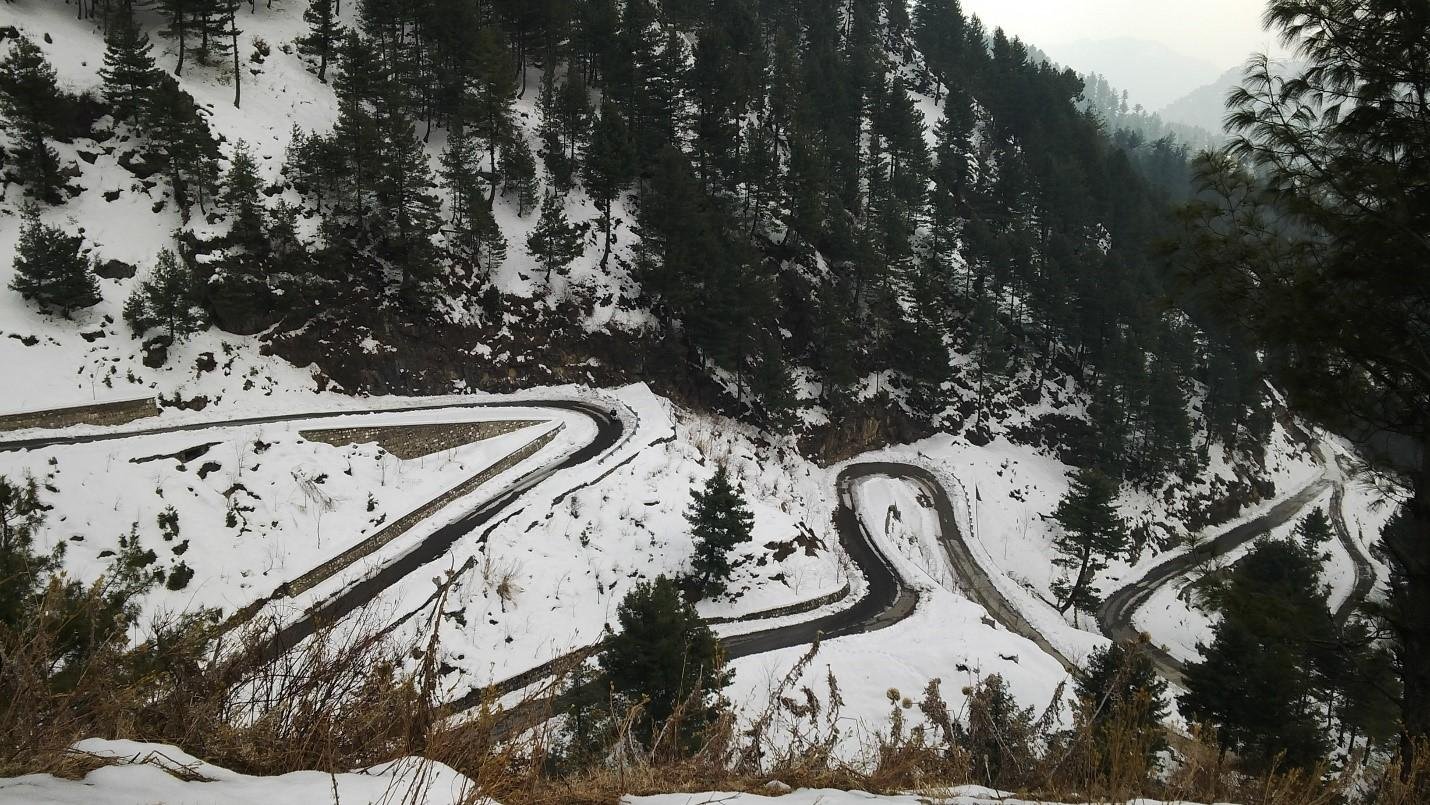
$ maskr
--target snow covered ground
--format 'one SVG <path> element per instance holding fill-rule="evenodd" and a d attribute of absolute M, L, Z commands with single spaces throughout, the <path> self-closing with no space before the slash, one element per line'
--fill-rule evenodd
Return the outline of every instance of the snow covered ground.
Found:
<path fill-rule="evenodd" d="M 307 770 L 271 777 L 246 776 L 198 759 L 173 746 L 132 741 L 90 739 L 75 745 L 76 750 L 113 761 L 74 781 L 41 774 L 0 780 L 0 805 L 86 805 L 97 802 L 115 805 L 185 804 L 234 805 L 262 802 L 272 805 L 310 805 L 321 802 L 397 805 L 499 805 L 491 800 L 475 796 L 473 781 L 442 764 L 413 757 L 349 773 L 330 774 Z M 800 789 L 778 796 L 723 792 L 666 794 L 622 797 L 622 805 L 913 805 L 1045 805 L 979 786 L 961 786 L 944 791 L 885 796 L 829 789 Z M 1155 801 L 1139 799 L 1128 805 L 1164 805 Z"/>
<path fill-rule="evenodd" d="M 448 677 L 451 695 L 507 677 L 597 641 L 614 622 L 617 605 L 636 582 L 686 572 L 695 547 L 684 515 L 695 492 L 723 462 L 746 496 L 755 519 L 753 540 L 738 550 L 728 594 L 699 604 L 704 616 L 729 618 L 815 599 L 842 588 L 850 578 L 831 527 L 831 501 L 824 475 L 785 446 L 755 444 L 755 432 L 734 422 L 685 415 L 647 392 L 633 403 L 641 413 L 641 425 L 625 451 L 600 467 L 574 468 L 529 492 L 523 504 L 486 535 L 472 534 L 457 543 L 449 555 L 386 591 L 373 606 L 379 612 L 407 613 L 421 607 L 433 593 L 432 579 L 476 556 L 476 565 L 452 586 L 439 623 L 444 662 L 461 672 Z M 426 620 L 413 620 L 398 639 L 417 640 Z M 568 495 L 563 493 L 612 469 L 609 475 Z"/>
<path fill-rule="evenodd" d="M 307 805 L 322 802 L 430 805 L 496 805 L 483 798 L 469 799 L 474 787 L 469 779 L 442 764 L 411 757 L 351 773 L 331 774 L 315 771 L 301 771 L 273 777 L 258 777 L 241 774 L 200 760 L 173 746 L 124 740 L 89 739 L 74 746 L 76 750 L 118 762 L 94 770 L 80 780 L 61 779 L 48 775 L 30 775 L 0 780 L 0 803 L 19 805 L 86 805 L 100 801 L 109 805 L 149 805 L 153 803 L 221 805 L 246 805 L 260 801 L 272 805 Z"/>
<path fill-rule="evenodd" d="M 16 479 L 33 474 L 47 503 L 56 508 L 37 540 L 43 548 L 65 543 L 68 568 L 84 579 L 105 573 L 122 537 L 135 532 L 142 546 L 161 555 L 157 565 L 171 575 L 180 562 L 194 571 L 193 581 L 176 590 L 160 586 L 149 596 L 148 613 L 218 606 L 226 615 L 338 554 L 541 435 L 561 427 L 550 450 L 556 456 L 589 438 L 590 425 L 583 417 L 526 409 L 442 409 L 407 413 L 363 415 L 169 433 L 0 454 L 0 475 Z M 305 429 L 494 421 L 523 420 L 535 422 L 514 432 L 405 461 L 372 442 L 337 446 L 302 438 Z M 412 541 L 409 533 L 396 544 Z"/>
<path fill-rule="evenodd" d="M 411 612 L 432 596 L 433 581 L 472 559 L 475 567 L 453 586 L 439 625 L 453 692 L 494 681 L 600 638 L 622 596 L 638 580 L 682 571 L 694 549 L 682 516 L 691 494 L 723 460 L 745 490 L 755 515 L 755 540 L 741 551 L 731 596 L 699 605 L 708 617 L 731 617 L 813 599 L 850 585 L 847 601 L 786 619 L 720 626 L 725 634 L 813 617 L 855 601 L 864 583 L 840 552 L 831 521 L 835 469 L 819 467 L 783 444 L 728 420 L 688 415 L 640 387 L 606 392 L 634 412 L 630 439 L 597 464 L 572 469 L 537 486 L 490 532 L 470 535 L 445 556 L 381 595 L 373 610 L 391 617 Z M 401 461 L 368 445 L 338 447 L 299 440 L 295 423 L 0 455 L 0 474 L 36 474 L 57 510 L 44 539 L 69 541 L 70 570 L 91 578 L 132 522 L 167 568 L 183 560 L 196 574 L 184 590 L 156 590 L 148 604 L 155 611 L 199 604 L 233 608 L 256 599 L 388 521 L 535 434 L 513 434 L 422 459 Z M 175 346 L 165 367 L 147 368 L 119 314 L 125 299 L 180 223 L 161 183 L 148 189 L 97 144 L 83 140 L 57 148 L 85 193 L 43 213 L 45 220 L 83 233 L 96 258 L 136 263 L 138 278 L 101 280 L 103 302 L 66 320 L 40 314 L 9 290 L 0 290 L 0 364 L 11 378 L 0 413 L 154 395 L 205 402 L 202 411 L 170 410 L 144 427 L 242 416 L 409 405 L 410 399 L 359 400 L 335 394 L 314 367 L 296 367 L 261 352 L 259 340 L 209 330 Z M 915 696 L 932 677 L 944 678 L 946 694 L 982 674 L 1002 673 L 1026 705 L 1044 707 L 1065 671 L 1038 647 L 989 622 L 946 567 L 916 492 L 893 481 L 860 488 L 866 524 L 923 595 L 918 613 L 890 630 L 828 641 L 807 676 L 815 688 L 832 669 L 844 688 L 847 715 L 861 728 L 878 729 L 889 714 L 888 687 Z M 880 453 L 937 470 L 969 525 L 968 544 L 1001 593 L 1065 656 L 1078 660 L 1105 642 L 1086 616 L 1061 617 L 1052 604 L 1054 526 L 1047 518 L 1066 489 L 1071 468 L 1037 448 L 1012 443 L 1003 433 L 1052 411 L 1077 414 L 1079 395 L 1049 382 L 1043 403 L 1015 408 L 983 447 L 946 433 Z M 304 30 L 302 3 L 280 4 L 243 15 L 238 49 L 246 56 L 260 37 L 273 48 L 262 64 L 245 60 L 242 109 L 233 108 L 231 78 L 220 70 L 189 63 L 180 82 L 206 110 L 227 155 L 241 138 L 253 149 L 265 180 L 276 182 L 293 125 L 323 132 L 336 119 L 335 97 L 286 47 Z M 625 303 L 638 291 L 618 259 L 600 273 L 593 227 L 586 254 L 550 285 L 518 246 L 492 278 L 502 292 L 545 301 L 583 298 L 587 329 L 640 329 L 648 319 Z M 74 20 L 72 7 L 43 0 L 13 0 L 3 13 L 46 52 L 66 89 L 97 88 L 102 42 L 95 20 Z M 567 424 L 557 442 L 359 564 L 282 605 L 288 613 L 331 595 L 530 468 L 552 460 L 583 440 L 584 419 L 519 408 L 522 398 L 591 393 L 572 388 L 505 397 L 516 415 Z M 1123 515 L 1174 543 L 1191 536 L 1181 524 L 1188 501 L 1236 475 L 1229 458 L 1213 445 L 1209 470 L 1180 495 L 1126 493 Z M 732 700 L 760 708 L 802 649 L 740 660 Z M 1313 455 L 1277 425 L 1268 466 L 1279 499 L 1321 472 Z M 1158 640 L 1188 643 L 1207 626 L 1173 599 L 1141 610 Z M 1353 533 L 1371 543 L 1390 510 L 1372 508 L 1377 491 L 1352 483 L 1347 486 L 1346 511 Z M 0 287 L 9 286 L 21 191 L 11 185 L 0 200 Z M 499 197 L 495 211 L 510 244 L 521 244 L 536 220 Z M 1148 552 L 1114 563 L 1096 582 L 1106 592 L 1157 559 Z M 210 442 L 221 443 L 181 470 L 174 459 L 129 465 L 129 460 Z M 523 133 L 534 140 L 537 69 L 515 110 Z M 618 258 L 629 253 L 631 214 L 619 200 L 615 207 Z M 575 222 L 597 218 L 588 198 L 574 193 L 567 210 Z M 164 540 L 157 517 L 170 504 L 178 513 L 179 536 Z M 233 498 L 250 507 L 247 524 L 227 524 Z M 171 67 L 172 43 L 155 36 L 155 56 Z M 320 475 L 333 509 L 308 495 Z M 426 150 L 435 161 L 446 134 L 434 129 Z M 227 225 L 194 220 L 199 235 L 215 234 Z M 931 99 L 916 99 L 928 120 L 938 117 Z M 446 314 L 459 321 L 479 314 L 456 306 Z M 390 414 L 383 422 L 417 421 L 414 414 Z M 144 9 L 140 20 L 155 29 L 154 11 Z M 250 493 L 226 494 L 239 481 Z M 211 459 L 221 466 L 198 477 Z"/>

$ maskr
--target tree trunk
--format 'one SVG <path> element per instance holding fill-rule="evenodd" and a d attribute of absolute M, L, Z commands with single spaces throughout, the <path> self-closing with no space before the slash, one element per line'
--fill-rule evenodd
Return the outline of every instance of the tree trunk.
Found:
<path fill-rule="evenodd" d="M 185 36 L 186 28 L 183 16 L 184 12 L 181 6 L 176 12 L 175 17 L 178 39 L 178 59 L 174 74 L 181 77 L 186 48 L 185 45 Z"/>
<path fill-rule="evenodd" d="M 606 199 L 603 208 L 604 249 L 600 263 L 600 267 L 603 273 L 606 273 L 609 259 L 612 251 L 612 215 L 611 211 L 612 203 L 612 199 Z"/>
<path fill-rule="evenodd" d="M 237 7 L 237 3 L 230 7 L 229 20 L 231 43 L 231 48 L 233 52 L 234 78 L 235 89 L 234 102 L 235 109 L 240 107 L 241 93 L 241 72 L 240 57 L 237 37 L 239 32 L 237 31 L 235 15 Z"/>

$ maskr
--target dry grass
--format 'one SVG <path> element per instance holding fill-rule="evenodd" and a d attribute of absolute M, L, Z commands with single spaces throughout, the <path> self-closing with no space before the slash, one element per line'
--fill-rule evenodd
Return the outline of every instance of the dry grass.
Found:
<path fill-rule="evenodd" d="M 845 719 L 837 680 L 829 677 L 823 698 L 797 684 L 820 650 L 815 644 L 773 692 L 765 708 L 739 727 L 728 712 L 709 728 L 699 752 L 681 752 L 675 740 L 684 708 L 679 708 L 648 748 L 636 739 L 639 709 L 612 703 L 605 715 L 613 726 L 608 747 L 586 768 L 560 770 L 552 764 L 552 715 L 559 679 L 533 691 L 526 701 L 504 709 L 491 700 L 457 718 L 448 717 L 438 700 L 437 643 L 432 637 L 418 650 L 402 649 L 375 627 L 325 631 L 271 662 L 251 659 L 271 636 L 272 627 L 252 626 L 230 645 L 215 647 L 195 622 L 171 624 L 152 633 L 140 657 L 110 648 L 97 651 L 79 667 L 55 667 L 55 644 L 72 625 L 41 620 L 19 633 L 0 633 L 0 776 L 40 771 L 77 778 L 110 761 L 70 750 L 83 737 L 120 737 L 171 743 L 220 766 L 252 774 L 275 774 L 301 769 L 348 771 L 411 755 L 445 763 L 474 781 L 470 799 L 488 795 L 508 805 L 609 804 L 625 794 L 707 790 L 761 791 L 772 778 L 797 787 L 855 788 L 875 792 L 936 789 L 967 783 L 987 784 L 1062 801 L 1123 801 L 1135 795 L 1206 802 L 1232 801 L 1255 805 L 1329 805 L 1346 801 L 1406 805 L 1430 801 L 1430 747 L 1421 747 L 1409 765 L 1352 766 L 1343 772 L 1289 771 L 1250 778 L 1238 774 L 1205 734 L 1175 741 L 1176 766 L 1160 776 L 1149 765 L 1135 710 L 1116 714 L 1094 731 L 1087 713 L 1074 714 L 1072 730 L 1060 730 L 1057 711 L 1012 722 L 987 709 L 986 679 L 960 709 L 951 708 L 934 680 L 916 701 L 891 691 L 889 728 L 857 740 L 840 732 Z M 419 767 L 394 790 L 393 801 L 410 801 L 430 782 L 430 767 Z M 173 774 L 185 774 L 156 758 L 148 760 Z"/>

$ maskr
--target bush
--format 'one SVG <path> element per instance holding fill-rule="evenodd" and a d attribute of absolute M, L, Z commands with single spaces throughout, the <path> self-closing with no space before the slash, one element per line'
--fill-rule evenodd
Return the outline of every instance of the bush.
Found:
<path fill-rule="evenodd" d="M 170 570 L 167 577 L 166 588 L 172 591 L 176 591 L 184 589 L 193 577 L 194 572 L 186 563 L 181 561 Z"/>

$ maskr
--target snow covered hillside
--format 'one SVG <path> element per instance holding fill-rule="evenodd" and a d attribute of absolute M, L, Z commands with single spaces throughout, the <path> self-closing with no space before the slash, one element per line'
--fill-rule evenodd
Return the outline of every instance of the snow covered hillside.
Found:
<path fill-rule="evenodd" d="M 0 424 L 33 413 L 44 426 L 0 430 L 0 477 L 37 491 L 36 545 L 80 583 L 133 571 L 150 581 L 125 646 L 146 646 L 151 625 L 203 610 L 223 634 L 270 624 L 269 661 L 318 634 L 380 633 L 399 647 L 397 670 L 432 674 L 433 722 L 461 726 L 486 704 L 545 704 L 556 672 L 610 643 L 625 596 L 661 576 L 689 583 L 701 545 L 691 521 L 692 497 L 724 468 L 751 514 L 751 538 L 728 552 L 730 578 L 694 606 L 728 650 L 733 721 L 783 750 L 827 726 L 827 759 L 873 768 L 882 737 L 919 719 L 919 695 L 935 689 L 960 718 L 993 676 L 1051 732 L 1074 726 L 1074 673 L 1124 631 L 1146 632 L 1168 678 L 1199 657 L 1219 618 L 1197 593 L 1264 540 L 1291 535 L 1300 516 L 1320 508 L 1336 520 L 1322 576 L 1338 610 L 1383 593 L 1388 570 L 1369 550 L 1391 513 L 1377 490 L 1350 474 L 1351 447 L 1299 420 L 1263 379 L 1259 355 L 1161 304 L 1164 277 L 1143 253 L 1163 198 L 1136 173 L 1138 160 L 1076 111 L 1077 77 L 1029 61 L 1022 42 L 971 25 L 937 35 L 873 2 L 872 20 L 813 3 L 794 22 L 738 5 L 756 43 L 728 44 L 661 4 L 624 3 L 607 36 L 531 34 L 522 3 L 460 5 L 472 19 L 410 21 L 419 4 L 343 3 L 339 19 L 353 34 L 318 79 L 305 0 L 229 9 L 230 61 L 189 58 L 175 84 L 196 103 L 226 176 L 252 154 L 263 237 L 239 243 L 239 203 L 194 192 L 144 156 L 154 140 L 104 98 L 105 15 L 49 0 L 0 4 L 0 57 L 28 39 L 56 71 L 59 92 L 98 115 L 86 131 L 51 137 L 64 177 L 59 201 L 34 206 L 34 187 L 0 178 Z M 0 780 L 0 802 L 152 801 L 460 801 L 476 784 L 454 769 L 409 758 L 349 773 L 253 777 L 201 761 L 172 746 L 93 739 L 76 748 L 115 761 L 72 781 L 43 775 Z M 78 235 L 99 279 L 96 305 L 49 311 L 12 288 L 34 220 Z M 1057 510 L 1091 479 L 1104 482 L 1122 543 L 1100 559 L 1071 550 Z M 776 800 L 793 805 L 1019 802 L 987 788 L 897 796 L 806 790 Z M 194 327 L 135 319 L 170 251 L 193 287 L 180 300 Z M 162 7 L 145 5 L 136 13 L 166 74 L 188 53 Z M 562 183 L 550 150 L 559 90 L 582 161 Z M 757 804 L 762 796 L 712 793 L 627 798 L 629 805 Z M 339 151 L 385 157 L 410 145 L 407 167 L 372 180 Z M 129 400 L 139 419 L 95 425 L 64 408 Z M 248 310 L 224 295 L 238 274 L 261 288 Z M 715 78 L 741 87 L 738 102 L 700 93 Z M 27 148 L 18 126 L 0 133 L 5 159 Z M 622 59 L 636 59 L 634 90 L 620 90 Z M 711 59 L 750 70 L 740 83 Z"/>

